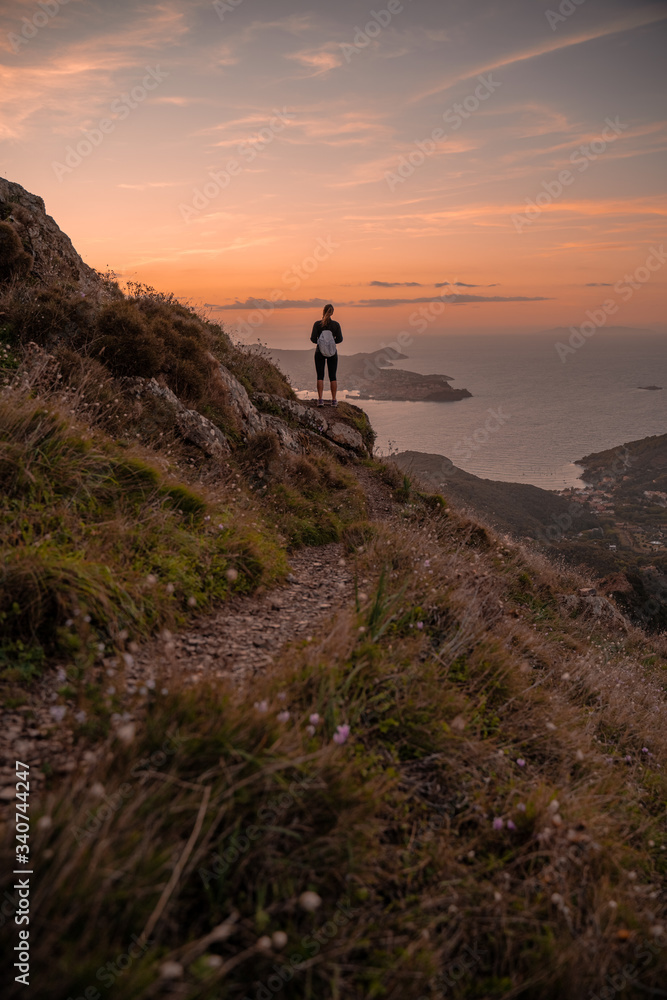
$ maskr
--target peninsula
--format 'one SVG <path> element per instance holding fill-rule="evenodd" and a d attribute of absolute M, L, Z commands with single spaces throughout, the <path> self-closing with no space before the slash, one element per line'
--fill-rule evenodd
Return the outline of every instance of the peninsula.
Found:
<path fill-rule="evenodd" d="M 394 362 L 405 360 L 407 356 L 388 346 L 375 352 L 339 356 L 338 387 L 342 390 L 357 392 L 360 400 L 373 400 L 453 402 L 473 395 L 466 388 L 456 389 L 450 387 L 451 377 L 440 374 L 425 375 L 392 367 Z M 315 388 L 315 375 L 313 361 L 313 350 L 289 350 L 269 349 L 269 357 L 283 371 L 296 391 Z"/>

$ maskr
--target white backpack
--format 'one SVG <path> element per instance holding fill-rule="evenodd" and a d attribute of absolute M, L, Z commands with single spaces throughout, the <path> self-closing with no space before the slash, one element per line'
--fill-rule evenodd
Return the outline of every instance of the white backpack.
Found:
<path fill-rule="evenodd" d="M 327 358 L 332 357 L 336 354 L 337 349 L 333 333 L 330 329 L 324 328 L 320 334 L 317 341 L 317 345 L 321 355 Z"/>

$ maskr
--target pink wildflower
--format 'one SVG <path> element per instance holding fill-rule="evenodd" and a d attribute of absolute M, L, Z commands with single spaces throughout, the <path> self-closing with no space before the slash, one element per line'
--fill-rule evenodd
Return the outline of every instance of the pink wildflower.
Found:
<path fill-rule="evenodd" d="M 347 740 L 350 734 L 350 729 L 349 725 L 345 724 L 343 725 L 339 725 L 336 732 L 333 737 L 334 742 L 339 745 L 343 745 Z"/>

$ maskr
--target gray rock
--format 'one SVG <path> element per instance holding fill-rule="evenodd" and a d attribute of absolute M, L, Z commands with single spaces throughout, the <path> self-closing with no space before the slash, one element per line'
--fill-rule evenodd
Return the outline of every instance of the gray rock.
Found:
<path fill-rule="evenodd" d="M 218 364 L 218 373 L 229 394 L 230 403 L 237 415 L 246 433 L 251 435 L 259 433 L 267 429 L 264 415 L 260 413 L 251 401 L 246 390 L 241 384 L 224 365 Z"/>
<path fill-rule="evenodd" d="M 337 418 L 336 410 L 331 410 L 325 414 L 319 410 L 305 405 L 297 401 L 266 394 L 258 394 L 257 399 L 273 409 L 279 408 L 286 416 L 296 420 L 307 430 L 318 434 L 349 452 L 350 450 L 359 455 L 366 456 L 368 453 L 361 434 L 342 420 Z"/>
<path fill-rule="evenodd" d="M 210 457 L 219 458 L 230 453 L 230 445 L 222 431 L 207 418 L 195 410 L 188 409 L 168 387 L 162 386 L 153 378 L 149 379 L 135 377 L 118 380 L 124 390 L 131 393 L 140 400 L 149 397 L 162 400 L 173 410 L 176 426 L 184 439 L 202 450 Z"/>
<path fill-rule="evenodd" d="M 10 223 L 16 230 L 25 248 L 34 258 L 31 275 L 41 283 L 65 282 L 77 285 L 85 295 L 108 296 L 108 290 L 98 273 L 85 264 L 74 248 L 68 236 L 62 232 L 52 217 L 46 214 L 45 204 L 42 198 L 27 191 L 19 184 L 0 178 L 0 218 Z"/>

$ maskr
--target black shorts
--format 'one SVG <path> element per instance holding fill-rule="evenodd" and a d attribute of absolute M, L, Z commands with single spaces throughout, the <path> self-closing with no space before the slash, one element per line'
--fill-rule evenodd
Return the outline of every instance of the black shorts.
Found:
<path fill-rule="evenodd" d="M 336 381 L 338 360 L 338 355 L 337 353 L 331 357 L 325 358 L 320 352 L 318 347 L 314 356 L 318 382 L 323 381 L 325 372 L 325 362 L 328 369 L 329 381 Z"/>

